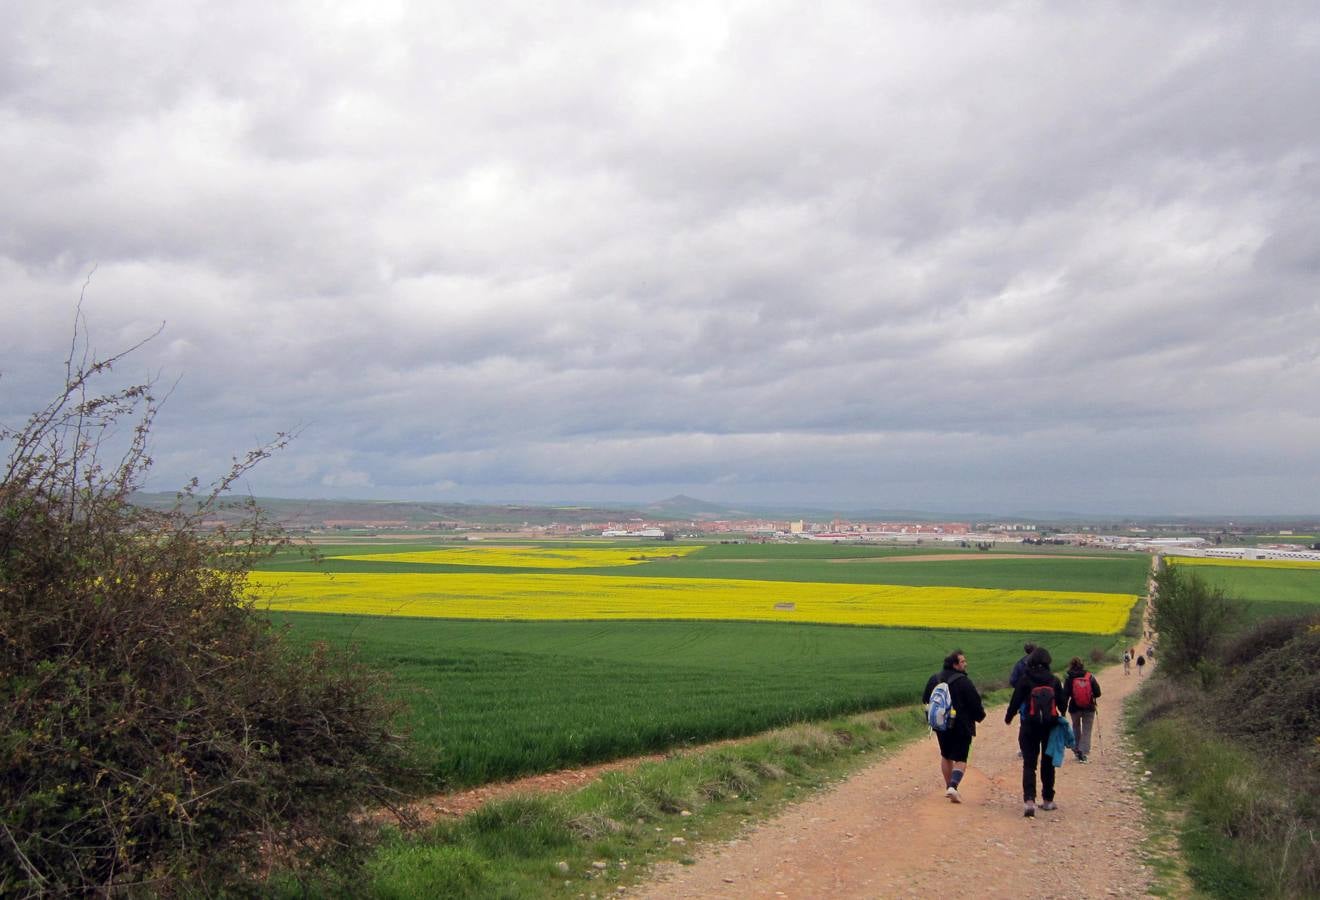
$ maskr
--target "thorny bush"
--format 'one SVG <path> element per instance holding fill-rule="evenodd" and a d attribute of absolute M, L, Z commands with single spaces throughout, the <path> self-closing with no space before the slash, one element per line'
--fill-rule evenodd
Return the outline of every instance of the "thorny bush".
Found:
<path fill-rule="evenodd" d="M 386 803 L 407 769 L 406 741 L 394 728 L 397 712 L 376 675 L 324 647 L 297 651 L 246 598 L 245 577 L 251 564 L 285 540 L 249 501 L 241 527 L 203 529 L 236 479 L 286 441 L 284 436 L 242 458 L 207 492 L 195 481 L 181 492 L 172 511 L 150 512 L 129 502 L 150 465 L 146 443 L 157 405 L 147 384 L 97 394 L 95 386 L 125 354 L 101 360 L 89 358 L 76 329 L 62 393 L 21 428 L 0 433 L 10 452 L 0 485 L 0 809 L 0 894 L 221 892 L 249 885 L 271 864 L 351 859 L 359 841 L 352 813 L 365 802 Z M 113 463 L 102 462 L 126 420 Z"/>

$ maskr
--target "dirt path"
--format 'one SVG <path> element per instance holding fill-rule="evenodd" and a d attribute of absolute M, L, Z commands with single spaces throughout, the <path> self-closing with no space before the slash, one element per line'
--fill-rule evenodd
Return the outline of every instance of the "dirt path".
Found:
<path fill-rule="evenodd" d="M 734 840 L 704 852 L 692 866 L 671 865 L 657 869 L 655 880 L 627 895 L 639 898 L 923 898 L 939 896 L 1096 898 L 1146 896 L 1149 874 L 1139 848 L 1145 832 L 1132 751 L 1120 731 L 1121 706 L 1141 680 L 1134 665 L 1129 677 L 1117 666 L 1096 673 L 1102 689 L 1096 739 L 1087 765 L 1069 757 L 1056 779 L 1058 809 L 1026 820 L 1022 814 L 1021 763 L 1016 754 L 1017 725 L 1003 725 L 1003 707 L 989 709 L 973 746 L 969 770 L 962 783 L 963 804 L 952 804 L 945 798 L 935 738 L 923 739 L 854 776 L 827 793 L 796 806 Z"/>
<path fill-rule="evenodd" d="M 523 777 L 508 782 L 498 782 L 456 792 L 436 794 L 401 805 L 401 811 L 417 825 L 428 825 L 440 819 L 461 817 L 493 801 L 519 795 L 572 791 L 584 787 L 610 772 L 631 770 L 644 763 L 661 761 L 677 753 L 703 753 L 715 748 L 748 742 L 759 737 L 754 736 L 716 741 L 691 747 Z M 399 818 L 394 810 L 380 809 L 368 815 L 369 819 L 382 824 L 394 824 Z"/>

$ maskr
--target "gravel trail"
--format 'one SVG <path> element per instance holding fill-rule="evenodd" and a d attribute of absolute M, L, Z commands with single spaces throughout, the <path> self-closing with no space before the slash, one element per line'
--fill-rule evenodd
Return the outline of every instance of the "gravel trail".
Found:
<path fill-rule="evenodd" d="M 1146 833 L 1137 786 L 1142 774 L 1120 727 L 1122 703 L 1143 679 L 1116 666 L 1095 673 L 1102 687 L 1096 740 L 1088 764 L 1078 763 L 1070 753 L 1055 782 L 1059 809 L 1026 820 L 1022 814 L 1021 763 L 1016 754 L 1017 724 L 1003 725 L 1004 707 L 990 708 L 974 742 L 968 772 L 961 785 L 962 804 L 946 800 L 934 736 L 919 741 L 731 841 L 705 850 L 690 867 L 670 863 L 657 868 L 654 880 L 626 894 L 634 898 L 833 898 L 1024 897 L 1095 898 L 1147 896 L 1151 872 L 1144 864 L 1140 847 Z"/>

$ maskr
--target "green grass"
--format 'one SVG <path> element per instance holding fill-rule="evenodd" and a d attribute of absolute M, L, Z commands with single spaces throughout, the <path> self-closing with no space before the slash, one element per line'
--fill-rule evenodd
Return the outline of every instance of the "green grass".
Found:
<path fill-rule="evenodd" d="M 364 661 L 392 672 L 412 711 L 415 736 L 431 775 L 442 784 L 458 786 L 760 732 L 784 724 L 913 703 L 948 651 L 959 646 L 969 655 L 971 676 L 982 689 L 1002 683 L 1021 652 L 1022 634 L 719 622 L 476 622 L 306 614 L 276 614 L 296 639 L 358 644 Z M 1047 645 L 1058 661 L 1110 647 L 1114 637 L 1079 635 L 1029 635 Z"/>
<path fill-rule="evenodd" d="M 974 550 L 959 548 L 956 544 L 933 546 L 928 543 L 923 547 L 888 545 L 830 543 L 820 542 L 798 543 L 758 543 L 726 544 L 712 543 L 699 552 L 703 559 L 722 559 L 813 560 L 875 558 L 952 553 L 977 554 Z"/>
<path fill-rule="evenodd" d="M 1138 733 L 1148 755 L 1147 759 L 1187 811 L 1179 831 L 1188 874 L 1197 888 L 1214 897 L 1235 900 L 1288 896 L 1286 857 L 1278 840 L 1298 837 L 1274 834 L 1262 821 L 1273 819 L 1284 821 L 1288 785 L 1251 753 L 1230 740 L 1209 733 L 1192 720 L 1174 716 L 1143 725 Z M 1244 833 L 1251 833 L 1251 840 L 1243 839 Z"/>
<path fill-rule="evenodd" d="M 1320 609 L 1320 569 L 1290 569 L 1236 566 L 1193 566 L 1185 566 L 1185 571 L 1194 572 L 1210 586 L 1222 587 L 1228 596 L 1245 601 L 1247 619 L 1252 621 L 1279 616 L 1306 614 Z"/>
<path fill-rule="evenodd" d="M 1147 556 L 1072 558 L 1045 555 L 1025 559 L 989 554 L 968 554 L 966 558 L 924 561 L 837 561 L 814 559 L 753 561 L 708 559 L 704 550 L 681 559 L 636 566 L 632 574 L 677 577 L 728 578 L 783 581 L 936 586 L 1142 594 L 1150 564 Z"/>
<path fill-rule="evenodd" d="M 650 864 L 663 861 L 687 863 L 703 843 L 733 837 L 749 819 L 764 818 L 786 803 L 816 791 L 876 757 L 876 752 L 928 733 L 917 711 L 911 709 L 784 729 L 745 744 L 683 755 L 610 774 L 574 793 L 515 797 L 493 802 L 460 820 L 442 822 L 415 835 L 389 832 L 366 865 L 363 881 L 342 892 L 373 898 L 450 897 L 511 898 L 605 896 L 646 880 Z M 268 886 L 273 896 L 304 896 L 293 877 L 279 872 Z"/>

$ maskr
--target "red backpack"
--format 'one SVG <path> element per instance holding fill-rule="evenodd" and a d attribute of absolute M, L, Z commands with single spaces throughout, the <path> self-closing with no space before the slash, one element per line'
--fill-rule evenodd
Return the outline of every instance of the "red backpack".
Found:
<path fill-rule="evenodd" d="M 1092 708 L 1094 700 L 1092 676 L 1086 671 L 1082 675 L 1074 677 L 1071 684 L 1071 696 L 1073 708 L 1088 710 Z"/>
<path fill-rule="evenodd" d="M 1047 684 L 1034 687 L 1030 692 L 1027 707 L 1027 722 L 1037 726 L 1053 726 L 1058 715 L 1058 710 L 1053 685 Z"/>

